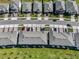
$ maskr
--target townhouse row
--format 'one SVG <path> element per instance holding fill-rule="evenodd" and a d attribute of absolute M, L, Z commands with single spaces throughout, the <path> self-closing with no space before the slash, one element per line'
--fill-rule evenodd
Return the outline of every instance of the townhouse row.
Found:
<path fill-rule="evenodd" d="M 24 2 L 20 3 L 15 1 L 12 1 L 8 4 L 0 4 L 0 14 L 11 13 L 11 14 L 14 13 L 19 13 L 19 12 L 27 14 L 28 13 L 33 13 L 40 14 L 40 13 L 48 15 L 48 13 L 52 13 L 51 14 L 53 13 L 55 14 L 59 14 L 72 15 L 76 15 L 77 14 L 78 16 L 79 12 L 79 5 L 75 3 L 77 2 L 75 1 L 70 0 L 64 1 L 56 1 L 52 2 L 54 1 L 44 2 L 45 3 L 41 2 L 35 0 L 32 2 Z"/>
<path fill-rule="evenodd" d="M 68 28 L 63 28 L 59 27 L 59 28 L 55 26 L 51 27 L 53 26 L 50 27 L 42 25 L 38 26 L 32 26 L 28 24 L 27 24 L 23 26 L 22 25 L 18 27 L 19 26 L 13 25 L 14 26 L 9 25 L 11 26 L 6 26 L 0 27 L 0 47 L 5 47 L 6 46 L 10 47 L 14 47 L 18 45 L 24 45 L 29 46 L 27 45 L 31 46 L 34 45 L 32 46 L 37 45 L 42 45 L 43 47 L 43 45 L 47 46 L 45 45 L 49 46 L 53 46 L 64 47 L 73 47 L 78 49 L 79 47 L 79 32 L 68 32 L 64 30 L 68 30 Z M 77 30 L 79 30 L 78 28 Z"/>

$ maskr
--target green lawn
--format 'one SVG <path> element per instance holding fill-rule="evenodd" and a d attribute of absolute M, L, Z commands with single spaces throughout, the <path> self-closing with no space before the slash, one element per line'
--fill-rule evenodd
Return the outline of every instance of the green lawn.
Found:
<path fill-rule="evenodd" d="M 68 32 L 73 32 L 73 28 L 68 28 Z"/>
<path fill-rule="evenodd" d="M 0 3 L 7 3 L 11 0 L 0 0 Z"/>
<path fill-rule="evenodd" d="M 56 49 L 42 48 L 14 48 L 12 49 L 0 49 L 0 59 L 79 59 L 79 51 L 67 50 L 60 49 Z"/>
<path fill-rule="evenodd" d="M 4 13 L 3 15 L 0 15 L 0 18 L 4 18 L 5 17 Z"/>
<path fill-rule="evenodd" d="M 43 2 L 47 2 L 52 1 L 54 0 L 43 0 Z"/>
<path fill-rule="evenodd" d="M 32 2 L 32 0 L 20 0 L 23 2 Z"/>
<path fill-rule="evenodd" d="M 27 14 L 22 13 L 24 14 L 18 13 L 19 18 L 20 17 L 23 17 L 27 15 Z"/>
<path fill-rule="evenodd" d="M 76 1 L 79 5 L 79 0 L 77 0 Z"/>
<path fill-rule="evenodd" d="M 50 0 L 43 0 L 43 2 L 48 2 Z"/>
<path fill-rule="evenodd" d="M 37 15 L 38 14 L 34 13 L 30 15 L 33 17 L 37 17 Z"/>
<path fill-rule="evenodd" d="M 42 2 L 42 0 L 34 0 L 37 1 Z"/>
<path fill-rule="evenodd" d="M 54 18 L 58 18 L 60 16 L 58 15 L 50 14 L 47 16 Z"/>

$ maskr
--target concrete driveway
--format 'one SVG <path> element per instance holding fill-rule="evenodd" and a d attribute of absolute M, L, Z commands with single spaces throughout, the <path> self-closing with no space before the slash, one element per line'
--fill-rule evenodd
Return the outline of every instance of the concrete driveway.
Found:
<path fill-rule="evenodd" d="M 38 14 L 37 16 L 37 20 L 42 20 L 41 14 Z"/>
<path fill-rule="evenodd" d="M 49 16 L 45 15 L 44 15 L 43 19 L 45 20 L 49 20 Z"/>
<path fill-rule="evenodd" d="M 59 19 L 60 21 L 64 21 L 63 15 L 59 15 L 60 18 Z"/>
<path fill-rule="evenodd" d="M 8 14 L 5 14 L 5 16 L 4 20 L 8 20 Z"/>
<path fill-rule="evenodd" d="M 77 21 L 75 19 L 75 15 L 71 15 L 71 21 L 73 22 Z"/>
<path fill-rule="evenodd" d="M 31 20 L 31 14 L 29 13 L 28 15 L 27 13 L 26 20 Z"/>

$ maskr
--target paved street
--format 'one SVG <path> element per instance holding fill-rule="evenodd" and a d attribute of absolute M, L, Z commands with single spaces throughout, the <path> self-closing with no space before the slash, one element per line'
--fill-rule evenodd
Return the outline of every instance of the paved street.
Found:
<path fill-rule="evenodd" d="M 70 24 L 72 26 L 79 26 L 79 22 L 75 22 L 67 21 L 58 21 L 54 22 L 51 20 L 1 20 L 0 23 L 0 25 L 4 25 L 15 24 L 47 24 L 51 25 L 49 24 L 56 25 L 65 25 Z"/>

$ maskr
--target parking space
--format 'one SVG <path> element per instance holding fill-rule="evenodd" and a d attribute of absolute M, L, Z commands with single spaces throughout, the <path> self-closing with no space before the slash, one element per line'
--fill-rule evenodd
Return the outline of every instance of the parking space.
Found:
<path fill-rule="evenodd" d="M 0 25 L 0 32 L 9 32 L 18 31 L 18 25 Z"/>

